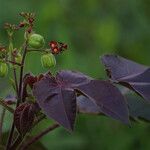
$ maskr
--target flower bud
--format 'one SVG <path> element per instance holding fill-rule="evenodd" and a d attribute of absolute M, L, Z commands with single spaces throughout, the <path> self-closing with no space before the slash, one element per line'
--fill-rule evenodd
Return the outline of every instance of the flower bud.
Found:
<path fill-rule="evenodd" d="M 8 67 L 6 63 L 1 62 L 0 65 L 0 77 L 5 77 L 7 75 L 8 71 Z"/>
<path fill-rule="evenodd" d="M 48 68 L 52 67 L 56 65 L 56 60 L 54 55 L 50 53 L 49 54 L 45 54 L 41 56 L 41 61 L 42 65 L 44 68 Z"/>
<path fill-rule="evenodd" d="M 31 48 L 39 49 L 43 47 L 45 43 L 44 37 L 38 34 L 31 34 L 29 37 L 29 46 L 33 47 Z"/>

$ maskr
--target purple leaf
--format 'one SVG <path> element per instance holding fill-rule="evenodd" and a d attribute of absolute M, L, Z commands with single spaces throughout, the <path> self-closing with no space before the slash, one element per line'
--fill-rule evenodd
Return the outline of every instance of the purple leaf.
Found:
<path fill-rule="evenodd" d="M 76 114 L 76 94 L 80 93 L 81 94 L 89 98 L 91 103 L 95 105 L 100 111 L 109 116 L 125 123 L 129 123 L 128 112 L 127 106 L 123 96 L 121 94 L 119 90 L 110 83 L 105 81 L 101 81 L 95 80 L 83 74 L 78 72 L 68 71 L 61 71 L 55 77 L 51 75 L 46 75 L 39 81 L 34 84 L 33 89 L 33 93 L 36 98 L 37 102 L 41 108 L 48 117 L 53 119 L 66 128 L 66 129 L 73 130 Z M 95 109 L 94 106 L 93 109 Z"/>
<path fill-rule="evenodd" d="M 102 57 L 102 61 L 103 63 L 106 67 L 109 77 L 111 77 L 111 79 L 119 83 L 120 84 L 125 86 L 131 89 L 137 93 L 145 99 L 148 100 L 150 100 L 150 68 L 146 66 L 141 65 L 134 62 L 118 56 L 112 55 L 105 55 Z"/>
<path fill-rule="evenodd" d="M 22 103 L 24 104 L 19 105 L 16 109 L 14 113 L 14 122 L 16 127 L 18 131 L 21 135 L 24 135 L 31 129 L 33 121 L 34 121 L 34 115 L 33 104 L 26 103 Z"/>
<path fill-rule="evenodd" d="M 114 80 L 118 80 L 124 77 L 128 77 L 127 76 L 139 74 L 145 71 L 148 67 L 144 66 L 140 64 L 138 64 L 130 60 L 128 60 L 122 57 L 115 55 L 111 55 L 111 54 L 109 55 L 104 55 L 102 58 L 102 62 L 106 67 L 106 69 L 112 74 L 110 74 L 112 79 Z"/>
<path fill-rule="evenodd" d="M 37 102 L 41 108 L 48 117 L 53 119 L 63 126 L 64 127 L 69 130 L 72 131 L 73 129 L 76 116 L 76 95 L 73 89 L 69 88 L 70 87 L 65 86 L 65 83 L 51 76 L 48 75 L 38 82 L 34 84 L 33 93 L 35 96 L 37 100 Z"/>
<path fill-rule="evenodd" d="M 128 103 L 130 116 L 134 119 L 144 119 L 142 120 L 150 121 L 150 105 L 147 101 L 143 101 L 142 102 L 141 97 L 133 95 L 127 95 L 127 101 Z"/>
<path fill-rule="evenodd" d="M 148 121 L 150 121 L 150 104 L 148 102 L 144 101 L 141 100 L 141 97 L 133 95 L 126 95 L 128 105 L 129 109 L 129 114 L 131 118 L 135 120 L 140 119 Z M 77 99 L 77 103 L 78 111 L 79 113 L 88 114 L 99 115 L 103 115 L 103 114 L 99 107 L 92 102 L 91 100 L 86 97 L 82 96 L 79 96 Z"/>
<path fill-rule="evenodd" d="M 74 88 L 75 87 L 80 85 L 85 84 L 91 81 L 93 79 L 79 72 L 72 71 L 68 71 L 62 70 L 64 71 L 59 72 L 56 77 L 58 80 L 62 81 L 67 85 L 70 87 Z"/>
<path fill-rule="evenodd" d="M 91 100 L 93 103 L 97 105 L 104 114 L 113 118 L 121 121 L 126 124 L 130 123 L 129 122 L 129 117 L 127 105 L 124 98 L 119 90 L 114 86 L 110 83 L 105 81 L 93 80 L 92 81 L 88 83 L 77 87 L 76 89 L 78 90 Z"/>
<path fill-rule="evenodd" d="M 83 96 L 79 96 L 78 98 L 77 96 L 77 103 L 78 111 L 79 113 L 88 114 L 95 114 L 96 115 L 101 114 L 101 112 L 100 107 L 99 107 L 89 99 L 87 97 Z"/>

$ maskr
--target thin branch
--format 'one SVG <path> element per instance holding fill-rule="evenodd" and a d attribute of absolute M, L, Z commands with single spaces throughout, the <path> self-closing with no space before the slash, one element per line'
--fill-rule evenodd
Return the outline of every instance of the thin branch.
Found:
<path fill-rule="evenodd" d="M 27 52 L 38 52 L 45 53 L 46 51 L 46 53 L 50 50 L 40 49 L 28 49 Z"/>
<path fill-rule="evenodd" d="M 14 75 L 15 87 L 17 96 L 17 100 L 19 95 L 18 84 L 16 71 L 16 68 L 14 67 L 13 66 L 13 71 Z"/>
<path fill-rule="evenodd" d="M 48 133 L 52 131 L 60 126 L 60 125 L 56 123 L 54 124 L 43 131 L 37 135 L 26 142 L 24 143 L 20 146 L 20 150 L 26 150 L 29 146 L 37 141 L 42 137 Z"/>
<path fill-rule="evenodd" d="M 27 42 L 29 41 L 26 41 L 24 45 L 24 50 L 21 64 L 22 64 L 21 68 L 20 69 L 20 74 L 19 87 L 19 92 L 18 96 L 17 107 L 19 105 L 22 100 L 22 86 L 23 78 L 24 64 L 27 51 L 27 47 L 28 43 Z"/>
<path fill-rule="evenodd" d="M 10 147 L 13 136 L 14 130 L 15 128 L 14 121 L 13 121 L 9 135 L 6 147 L 6 150 L 10 150 L 9 147 Z"/>
<path fill-rule="evenodd" d="M 22 64 L 9 60 L 4 61 L 12 64 L 15 65 L 22 66 Z"/>
<path fill-rule="evenodd" d="M 1 105 L 10 112 L 13 113 L 14 113 L 14 109 L 8 106 L 5 101 L 1 98 L 0 99 L 0 105 Z"/>
<path fill-rule="evenodd" d="M 6 60 L 1 60 L 1 62 L 10 63 L 14 65 L 22 66 L 20 65 L 23 65 L 14 61 L 5 59 Z"/>
<path fill-rule="evenodd" d="M 47 117 L 43 114 L 40 116 L 39 117 L 33 124 L 32 127 L 33 128 L 40 122 Z"/>
<path fill-rule="evenodd" d="M 2 140 L 2 135 L 3 123 L 5 115 L 6 109 L 4 108 L 3 107 L 2 112 L 0 120 L 0 144 Z"/>

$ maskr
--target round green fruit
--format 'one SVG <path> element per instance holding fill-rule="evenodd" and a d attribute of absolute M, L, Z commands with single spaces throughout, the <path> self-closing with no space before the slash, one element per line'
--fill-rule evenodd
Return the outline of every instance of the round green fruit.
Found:
<path fill-rule="evenodd" d="M 29 39 L 28 43 L 29 41 L 29 46 L 36 49 L 39 49 L 43 47 L 45 43 L 44 37 L 38 34 L 32 34 L 29 36 Z"/>
<path fill-rule="evenodd" d="M 49 54 L 45 54 L 41 56 L 41 62 L 43 67 L 46 68 L 50 68 L 55 66 L 56 64 L 56 60 L 54 55 L 50 53 Z"/>
<path fill-rule="evenodd" d="M 8 67 L 6 63 L 1 62 L 0 65 L 0 77 L 5 77 L 7 75 L 8 71 Z"/>

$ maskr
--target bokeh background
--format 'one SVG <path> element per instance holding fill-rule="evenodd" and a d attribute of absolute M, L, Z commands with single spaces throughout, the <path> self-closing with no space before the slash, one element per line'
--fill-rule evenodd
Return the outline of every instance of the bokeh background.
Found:
<path fill-rule="evenodd" d="M 67 51 L 57 57 L 57 70 L 66 69 L 77 70 L 89 75 L 98 79 L 106 77 L 103 67 L 100 62 L 100 56 L 106 53 L 115 53 L 143 64 L 150 65 L 150 0 L 84 0 L 26 0 L 0 0 L 0 43 L 7 44 L 8 42 L 6 32 L 2 29 L 5 22 L 15 23 L 19 21 L 18 13 L 23 11 L 28 12 L 35 12 L 37 17 L 35 27 L 35 31 L 43 35 L 47 42 L 51 40 L 55 40 L 67 43 L 69 47 Z M 139 122 L 141 123 L 133 123 L 131 128 L 109 118 L 97 116 L 90 116 L 80 115 L 76 121 L 75 131 L 71 134 L 67 132 L 62 128 L 55 131 L 42 138 L 38 147 L 31 149 L 42 150 L 92 150 L 149 150 L 150 148 L 150 127 L 149 123 Z M 40 55 L 35 53 L 29 55 L 26 61 L 26 71 L 29 72 L 31 71 L 35 74 L 46 71 L 41 67 L 40 60 Z M 0 80 L 0 96 L 6 96 L 11 90 L 6 83 L 5 80 Z M 41 130 L 49 125 L 51 121 L 46 120 L 33 131 L 33 134 Z M 17 46 L 22 43 L 23 37 L 22 32 L 16 33 L 15 44 Z M 10 123 L 11 116 L 7 115 L 4 124 L 4 133 L 7 133 Z"/>

